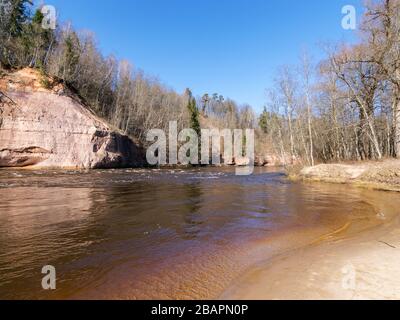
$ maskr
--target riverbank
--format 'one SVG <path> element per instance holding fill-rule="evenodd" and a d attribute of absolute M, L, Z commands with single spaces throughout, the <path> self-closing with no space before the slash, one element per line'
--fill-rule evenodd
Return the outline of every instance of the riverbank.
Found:
<path fill-rule="evenodd" d="M 374 192 L 370 198 L 369 189 L 374 189 L 390 191 L 400 191 L 397 182 L 399 171 L 399 161 L 394 160 L 375 163 L 364 163 L 360 165 L 324 165 L 303 169 L 291 176 L 292 180 L 314 181 L 349 184 L 346 188 L 349 192 L 356 186 L 362 186 L 359 192 L 369 196 L 363 197 L 367 203 L 373 206 L 377 219 L 381 222 L 364 229 L 358 228 L 365 219 L 351 220 L 336 231 L 321 237 L 298 249 L 284 252 L 248 269 L 220 298 L 225 299 L 254 299 L 258 300 L 271 299 L 317 300 L 388 299 L 400 299 L 400 277 L 397 272 L 400 261 L 400 217 L 398 193 L 392 192 Z M 348 215 L 353 214 L 353 208 L 348 207 Z M 324 183 L 313 183 L 312 185 L 328 185 Z"/>
<path fill-rule="evenodd" d="M 312 167 L 300 168 L 290 168 L 288 171 L 288 179 L 295 180 L 335 183 L 344 184 L 349 184 L 370 189 L 388 191 L 400 191 L 400 160 L 395 160 L 393 159 L 376 162 L 359 162 L 347 164 L 323 164 Z"/>
<path fill-rule="evenodd" d="M 282 255 L 263 265 L 254 268 L 246 274 L 238 285 L 228 291 L 222 298 L 227 299 L 264 299 L 319 300 L 400 299 L 400 278 L 398 274 L 398 268 L 400 261 L 400 230 L 399 219 L 392 225 L 383 227 L 348 238 L 343 238 L 332 241 L 311 245 L 293 253 Z"/>

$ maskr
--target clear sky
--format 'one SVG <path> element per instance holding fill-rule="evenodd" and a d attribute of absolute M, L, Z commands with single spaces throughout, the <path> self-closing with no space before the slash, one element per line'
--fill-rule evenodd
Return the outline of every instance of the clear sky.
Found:
<path fill-rule="evenodd" d="M 349 40 L 354 39 L 354 31 L 344 30 L 341 26 L 342 15 L 341 10 L 344 5 L 354 5 L 361 14 L 360 0 L 116 0 L 112 1 L 100 0 L 47 0 L 46 4 L 55 5 L 61 21 L 71 21 L 77 29 L 88 29 L 96 34 L 99 46 L 105 55 L 112 54 L 128 60 L 136 67 L 142 69 L 148 74 L 156 76 L 164 83 L 181 93 L 188 86 L 196 95 L 218 93 L 242 103 L 249 103 L 259 112 L 266 101 L 265 89 L 271 85 L 277 66 L 284 64 L 295 64 L 305 47 L 316 60 L 321 57 L 319 42 Z"/>

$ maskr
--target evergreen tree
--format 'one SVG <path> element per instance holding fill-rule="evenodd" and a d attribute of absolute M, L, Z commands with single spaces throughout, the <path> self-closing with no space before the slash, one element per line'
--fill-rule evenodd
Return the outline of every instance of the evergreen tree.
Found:
<path fill-rule="evenodd" d="M 190 95 L 189 97 L 188 106 L 187 105 L 190 115 L 190 123 L 191 129 L 193 129 L 197 134 L 200 138 L 201 132 L 201 128 L 199 118 L 199 111 L 196 104 L 196 100 Z"/>
<path fill-rule="evenodd" d="M 39 8 L 35 13 L 29 26 L 29 30 L 26 41 L 29 43 L 31 57 L 29 65 L 32 67 L 37 67 L 43 71 L 46 58 L 52 44 L 54 38 L 54 34 L 52 30 L 42 28 L 42 23 L 44 16 Z"/>
<path fill-rule="evenodd" d="M 24 29 L 24 24 L 29 21 L 30 15 L 29 7 L 33 5 L 32 0 L 6 0 L 4 1 L 10 9 L 10 11 L 7 28 L 11 37 L 17 37 L 21 36 Z"/>
<path fill-rule="evenodd" d="M 33 4 L 32 0 L 2 0 L 0 10 L 0 65 L 11 67 L 23 65 L 26 51 L 26 45 L 24 37 L 26 33 L 26 27 L 30 17 L 30 12 L 29 7 Z"/>
<path fill-rule="evenodd" d="M 73 31 L 65 36 L 63 46 L 64 44 L 64 50 L 63 65 L 61 69 L 61 77 L 65 82 L 73 83 L 76 79 L 76 69 L 79 62 L 80 54 L 80 42 L 78 37 L 76 33 Z"/>
<path fill-rule="evenodd" d="M 41 25 L 44 18 L 44 16 L 42 12 L 40 11 L 42 10 L 37 9 L 35 12 L 34 16 L 32 18 L 32 24 L 37 25 Z"/>
<path fill-rule="evenodd" d="M 264 133 L 267 134 L 269 133 L 269 129 L 270 115 L 265 106 L 264 109 L 261 115 L 260 114 L 259 122 L 259 126 Z"/>

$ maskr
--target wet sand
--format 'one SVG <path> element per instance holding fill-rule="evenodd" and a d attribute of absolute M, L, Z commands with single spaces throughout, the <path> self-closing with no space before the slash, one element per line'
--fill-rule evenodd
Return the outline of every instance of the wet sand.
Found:
<path fill-rule="evenodd" d="M 281 300 L 285 299 L 296 300 L 345 300 L 384 299 L 400 299 L 400 218 L 399 196 L 395 193 L 383 193 L 370 200 L 376 207 L 377 217 L 383 223 L 363 230 L 349 230 L 352 224 L 347 224 L 335 232 L 322 237 L 303 247 L 289 252 L 283 253 L 256 265 L 250 268 L 219 297 L 223 299 L 230 299 Z"/>
<path fill-rule="evenodd" d="M 271 233 L 265 238 L 237 245 L 223 246 L 229 253 L 228 257 L 224 252 L 214 252 L 204 253 L 188 268 L 188 261 L 173 261 L 174 268 L 160 268 L 160 274 L 149 277 L 142 276 L 139 284 L 132 279 L 131 267 L 128 263 L 110 272 L 102 285 L 96 288 L 84 289 L 70 299 L 176 299 L 180 300 L 205 299 L 253 299 L 257 300 L 284 299 L 350 299 L 356 297 L 354 291 L 341 290 L 347 272 L 351 272 L 353 268 L 362 275 L 368 267 L 379 269 L 375 266 L 369 266 L 368 261 L 378 264 L 385 254 L 390 254 L 393 248 L 387 246 L 396 241 L 387 237 L 389 229 L 393 231 L 393 237 L 396 237 L 397 219 L 396 203 L 400 203 L 397 194 L 374 192 L 358 189 L 359 195 L 365 199 L 363 210 L 350 210 L 347 215 L 337 214 L 326 216 L 316 224 L 305 222 Z M 392 259 L 389 268 L 382 267 L 380 271 L 394 273 L 397 262 L 400 266 L 400 254 Z M 376 287 L 376 297 L 386 298 L 386 292 Z M 383 275 L 367 276 L 366 281 L 374 281 Z M 316 184 L 317 188 L 325 189 L 326 184 Z M 357 283 L 364 288 L 365 284 L 356 278 Z M 333 291 L 327 292 L 327 284 Z M 153 290 L 155 283 L 159 290 Z M 400 238 L 398 242 L 400 248 Z"/>

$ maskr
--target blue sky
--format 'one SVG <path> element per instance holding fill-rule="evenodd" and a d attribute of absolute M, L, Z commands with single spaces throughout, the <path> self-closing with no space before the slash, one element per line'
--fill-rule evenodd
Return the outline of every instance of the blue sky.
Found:
<path fill-rule="evenodd" d="M 158 77 L 161 81 L 179 92 L 188 87 L 197 95 L 216 92 L 233 99 L 240 103 L 249 103 L 259 112 L 266 101 L 265 89 L 271 86 L 277 67 L 283 64 L 295 64 L 305 47 L 315 59 L 322 58 L 318 43 L 326 41 L 351 41 L 355 35 L 354 31 L 343 30 L 341 26 L 341 7 L 349 4 L 354 5 L 361 14 L 360 6 L 361 0 L 122 0 L 118 1 L 94 0 L 47 0 L 46 4 L 55 5 L 61 21 L 71 21 L 77 29 L 88 29 L 95 33 L 101 50 L 105 55 L 112 54 L 128 60 L 136 67 L 142 69 L 148 74 Z"/>

